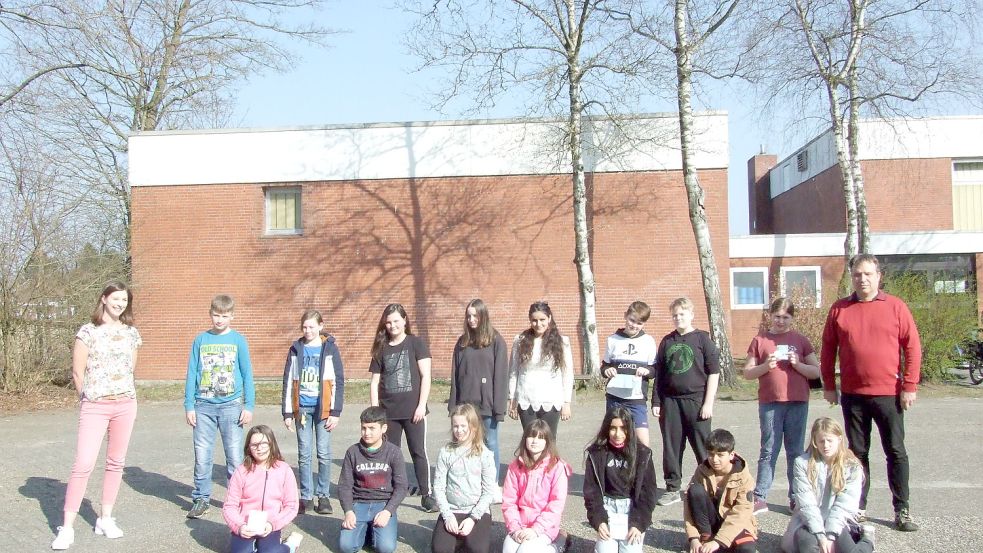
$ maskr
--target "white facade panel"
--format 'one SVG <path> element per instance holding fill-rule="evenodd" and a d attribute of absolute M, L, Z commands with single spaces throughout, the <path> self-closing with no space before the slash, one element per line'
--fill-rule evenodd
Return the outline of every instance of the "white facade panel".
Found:
<path fill-rule="evenodd" d="M 757 235 L 730 238 L 729 246 L 730 258 L 827 257 L 842 256 L 845 233 Z M 871 250 L 876 255 L 958 254 L 983 252 L 983 232 L 941 231 L 893 233 L 875 233 L 871 235 Z"/>
<path fill-rule="evenodd" d="M 361 179 L 420 178 L 527 174 L 569 173 L 568 153 L 562 142 L 562 125 L 556 121 L 498 120 L 494 121 L 386 124 L 257 130 L 173 131 L 142 133 L 129 137 L 129 173 L 131 186 L 320 181 Z M 643 140 L 626 141 L 624 129 L 607 123 L 585 134 L 585 168 L 597 172 L 681 170 L 677 120 L 674 114 L 641 116 L 631 121 L 630 134 Z M 696 116 L 697 169 L 728 167 L 727 113 L 710 112 Z"/>

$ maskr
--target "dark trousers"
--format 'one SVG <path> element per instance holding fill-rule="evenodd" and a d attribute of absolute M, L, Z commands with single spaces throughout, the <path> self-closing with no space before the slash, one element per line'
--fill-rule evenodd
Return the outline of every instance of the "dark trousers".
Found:
<path fill-rule="evenodd" d="M 419 423 L 413 423 L 411 419 L 388 420 L 387 439 L 392 443 L 401 448 L 403 432 L 405 432 L 411 459 L 413 463 L 416 479 L 422 496 L 430 496 L 430 467 L 426 449 L 427 420 L 425 416 Z"/>
<path fill-rule="evenodd" d="M 466 536 L 460 536 L 448 533 L 444 525 L 444 520 L 442 516 L 438 517 L 433 532 L 431 549 L 432 553 L 455 553 L 460 550 L 466 553 L 485 553 L 489 552 L 490 542 L 491 518 L 490 514 L 485 514 L 475 525 L 470 533 Z M 459 524 L 469 516 L 466 514 L 454 514 Z"/>
<path fill-rule="evenodd" d="M 692 448 L 698 464 L 703 462 L 707 456 L 705 441 L 711 430 L 711 419 L 699 420 L 699 414 L 702 404 L 702 398 L 664 397 L 662 401 L 659 422 L 663 440 L 663 468 L 667 491 L 679 491 L 682 478 L 681 472 L 682 460 L 687 440 Z"/>
<path fill-rule="evenodd" d="M 537 419 L 542 419 L 547 423 L 555 439 L 557 438 L 558 425 L 560 417 L 560 409 L 545 410 L 543 409 L 533 410 L 531 407 L 527 409 L 518 409 L 520 423 L 524 431 L 530 423 Z"/>
<path fill-rule="evenodd" d="M 904 441 L 904 411 L 901 407 L 899 396 L 873 396 L 850 394 L 842 394 L 841 402 L 849 448 L 858 458 L 862 464 L 865 476 L 860 501 L 860 509 L 866 509 L 870 480 L 869 451 L 872 422 L 877 426 L 887 462 L 887 473 L 894 511 L 909 508 L 909 463 Z"/>
<path fill-rule="evenodd" d="M 258 553 L 287 553 L 289 549 L 286 545 L 281 544 L 281 530 L 275 530 L 263 537 L 244 538 L 236 534 L 231 534 L 230 543 L 230 553 L 253 553 L 254 551 Z"/>
<path fill-rule="evenodd" d="M 873 550 L 873 544 L 869 541 L 865 539 L 855 539 L 848 528 L 845 527 L 837 537 L 834 543 L 834 548 L 836 553 L 871 553 Z M 820 549 L 818 537 L 814 534 L 805 525 L 796 531 L 794 537 L 795 548 L 796 553 L 820 553 Z"/>
<path fill-rule="evenodd" d="M 706 489 L 699 485 L 690 485 L 686 492 L 686 504 L 690 512 L 693 522 L 701 536 L 708 536 L 712 538 L 719 530 L 723 522 L 717 505 Z M 721 551 L 737 553 L 754 553 L 756 549 L 756 542 L 749 531 L 744 529 L 735 539 L 729 548 L 721 548 Z"/>

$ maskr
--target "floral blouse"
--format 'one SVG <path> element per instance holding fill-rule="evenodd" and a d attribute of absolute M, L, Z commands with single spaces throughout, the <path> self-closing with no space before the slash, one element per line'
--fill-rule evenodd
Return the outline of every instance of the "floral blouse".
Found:
<path fill-rule="evenodd" d="M 96 325 L 89 323 L 80 328 L 76 336 L 89 349 L 83 381 L 82 398 L 86 400 L 97 400 L 105 396 L 123 395 L 135 397 L 134 374 L 134 352 L 142 343 L 142 338 L 135 327 L 123 325 Z"/>

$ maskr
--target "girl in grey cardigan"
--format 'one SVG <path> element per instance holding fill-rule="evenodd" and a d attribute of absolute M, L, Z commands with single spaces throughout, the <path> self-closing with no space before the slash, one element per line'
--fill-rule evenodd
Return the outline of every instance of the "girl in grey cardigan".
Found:
<path fill-rule="evenodd" d="M 491 516 L 490 507 L 494 490 L 497 486 L 495 465 L 493 453 L 484 445 L 482 421 L 472 404 L 463 404 L 454 408 L 451 413 L 452 439 L 439 453 L 434 478 L 433 492 L 440 514 L 433 532 L 431 549 L 433 553 L 454 553 L 460 545 L 466 553 L 487 553 L 490 543 Z"/>
<path fill-rule="evenodd" d="M 874 546 L 874 529 L 870 526 L 859 527 L 856 521 L 864 475 L 860 462 L 847 447 L 843 428 L 838 421 L 824 417 L 816 420 L 812 426 L 810 442 L 807 452 L 795 459 L 792 484 L 795 509 L 782 541 L 782 549 L 787 553 L 860 553 L 872 553 Z"/>

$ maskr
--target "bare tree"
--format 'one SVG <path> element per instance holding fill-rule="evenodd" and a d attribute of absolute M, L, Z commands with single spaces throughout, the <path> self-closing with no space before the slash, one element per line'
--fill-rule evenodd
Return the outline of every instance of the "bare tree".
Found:
<path fill-rule="evenodd" d="M 694 77 L 701 74 L 717 77 L 731 77 L 739 74 L 742 57 L 750 48 L 734 40 L 734 35 L 719 39 L 725 24 L 732 20 L 741 0 L 676 0 L 672 3 L 656 3 L 654 7 L 640 1 L 633 11 L 618 15 L 626 18 L 635 32 L 661 47 L 664 53 L 672 55 L 674 64 L 681 158 L 690 220 L 696 242 L 711 334 L 721 354 L 722 382 L 732 386 L 736 379 L 719 279 L 704 202 L 704 191 L 700 183 L 693 158 L 699 152 L 695 137 L 693 107 Z"/>
<path fill-rule="evenodd" d="M 407 39 L 412 50 L 422 57 L 424 67 L 448 70 L 450 77 L 436 93 L 438 107 L 445 108 L 452 101 L 467 94 L 475 100 L 471 111 L 482 111 L 493 106 L 505 94 L 522 99 L 532 115 L 560 116 L 565 122 L 561 131 L 571 174 L 575 246 L 574 262 L 578 272 L 583 373 L 598 376 L 600 360 L 595 310 L 595 285 L 590 256 L 591 231 L 588 205 L 591 189 L 585 178 L 583 143 L 586 117 L 594 113 L 612 115 L 620 106 L 631 105 L 650 84 L 640 77 L 648 62 L 647 46 L 606 10 L 609 5 L 618 3 L 601 0 L 439 0 L 435 2 L 404 0 L 405 7 L 420 17 Z"/>
<path fill-rule="evenodd" d="M 321 7 L 323 0 L 150 0 L 139 2 L 108 0 L 96 3 L 80 0 L 59 2 L 57 29 L 24 46 L 24 55 L 50 66 L 81 62 L 82 67 L 72 72 L 60 72 L 44 86 L 49 106 L 43 113 L 43 131 L 50 140 L 70 145 L 76 177 L 107 199 L 107 217 L 112 218 L 121 250 L 127 250 L 130 219 L 130 194 L 126 165 L 127 137 L 133 132 L 215 125 L 226 121 L 235 96 L 236 86 L 258 71 L 287 69 L 293 61 L 290 40 L 321 44 L 331 33 L 310 16 L 300 17 L 302 11 Z"/>
<path fill-rule="evenodd" d="M 847 258 L 870 249 L 870 234 L 859 148 L 860 123 L 865 114 L 880 117 L 906 117 L 955 97 L 979 99 L 979 65 L 967 36 L 975 19 L 974 0 L 786 0 L 777 4 L 776 27 L 766 29 L 770 39 L 770 63 L 763 82 L 768 88 L 770 101 L 790 102 L 802 113 L 816 114 L 833 135 L 846 209 L 846 236 L 843 255 Z"/>

